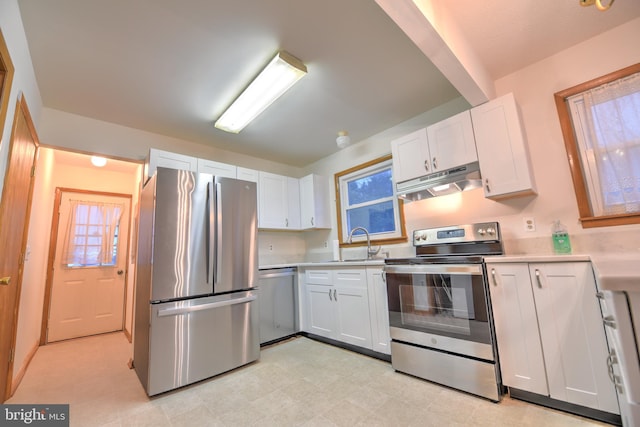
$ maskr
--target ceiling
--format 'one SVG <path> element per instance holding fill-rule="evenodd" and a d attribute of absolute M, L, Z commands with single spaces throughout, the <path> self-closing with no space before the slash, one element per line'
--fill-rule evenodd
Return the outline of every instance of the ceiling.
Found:
<path fill-rule="evenodd" d="M 360 141 L 460 96 L 458 92 L 373 0 L 346 0 L 301 1 L 285 0 L 109 0 L 18 0 L 35 72 L 44 106 L 109 122 L 300 167 L 338 151 L 335 141 L 338 131 L 347 130 L 354 141 Z M 505 1 L 497 0 L 431 0 L 432 5 L 445 11 L 457 25 L 494 80 L 640 15 L 639 0 L 618 0 L 607 13 L 579 6 L 578 0 Z M 212 127 L 215 119 L 280 48 L 305 62 L 309 74 L 238 134 L 229 134 Z"/>

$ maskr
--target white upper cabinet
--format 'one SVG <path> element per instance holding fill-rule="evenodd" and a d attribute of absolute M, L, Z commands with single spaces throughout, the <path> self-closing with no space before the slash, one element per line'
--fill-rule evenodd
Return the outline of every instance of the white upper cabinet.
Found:
<path fill-rule="evenodd" d="M 258 224 L 259 228 L 268 229 L 293 230 L 300 230 L 300 199 L 298 179 L 276 174 L 260 171 L 258 175 L 259 179 L 258 186 L 258 197 L 259 201 L 258 216 Z"/>
<path fill-rule="evenodd" d="M 299 230 L 301 227 L 301 207 L 300 203 L 301 197 L 299 184 L 299 180 L 297 178 L 287 177 L 287 202 L 288 206 L 287 211 L 287 228 L 295 230 Z"/>
<path fill-rule="evenodd" d="M 197 172 L 202 173 L 212 174 L 212 175 L 230 178 L 236 178 L 237 172 L 237 167 L 234 165 L 203 159 L 197 159 Z"/>
<path fill-rule="evenodd" d="M 313 174 L 304 177 L 299 180 L 300 207 L 301 229 L 327 228 L 331 228 L 330 208 L 329 197 L 329 187 L 325 177 Z"/>
<path fill-rule="evenodd" d="M 148 157 L 145 163 L 145 171 L 144 182 L 146 182 L 148 178 L 155 174 L 157 167 L 162 167 L 181 170 L 185 170 L 193 172 L 197 172 L 198 168 L 197 164 L 198 160 L 197 158 L 176 153 L 155 149 L 150 149 Z"/>
<path fill-rule="evenodd" d="M 253 182 L 258 183 L 259 179 L 259 173 L 257 170 L 240 167 L 237 167 L 237 170 L 236 175 L 237 179 Z"/>
<path fill-rule="evenodd" d="M 259 171 L 259 215 L 258 226 L 261 228 L 284 229 L 288 228 L 288 199 L 287 201 L 288 186 L 287 177 L 266 172 Z"/>
<path fill-rule="evenodd" d="M 471 109 L 471 114 L 480 168 L 483 179 L 485 197 L 496 199 L 536 194 L 535 186 L 533 178 L 524 135 L 521 125 L 515 100 L 514 95 L 510 93 Z"/>
<path fill-rule="evenodd" d="M 478 161 L 471 118 L 469 111 L 465 111 L 456 115 L 392 141 L 393 170 L 395 182 L 402 182 L 470 163 Z"/>
<path fill-rule="evenodd" d="M 429 148 L 431 167 L 431 172 L 436 172 L 446 170 L 458 166 L 474 162 L 478 160 L 470 111 L 464 111 L 463 112 L 427 127 L 427 135 Z"/>
<path fill-rule="evenodd" d="M 396 183 L 405 181 L 423 176 L 432 172 L 430 164 L 430 157 L 427 136 L 427 130 L 424 128 L 394 140 L 391 144 L 392 152 L 393 174 Z"/>

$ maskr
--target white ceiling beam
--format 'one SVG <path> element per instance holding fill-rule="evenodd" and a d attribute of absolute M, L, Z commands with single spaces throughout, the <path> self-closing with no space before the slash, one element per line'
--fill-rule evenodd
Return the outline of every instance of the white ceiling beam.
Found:
<path fill-rule="evenodd" d="M 485 68 L 454 23 L 449 19 L 445 9 L 440 7 L 433 0 L 376 0 L 376 2 L 419 48 L 472 106 L 476 106 L 495 97 L 495 89 L 494 82 Z"/>

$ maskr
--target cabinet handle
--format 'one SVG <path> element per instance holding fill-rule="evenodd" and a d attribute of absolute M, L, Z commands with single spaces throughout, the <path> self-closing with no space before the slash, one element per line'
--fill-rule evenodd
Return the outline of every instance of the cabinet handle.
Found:
<path fill-rule="evenodd" d="M 485 180 L 485 188 L 487 193 L 490 193 L 491 191 L 488 178 L 486 179 Z"/>
<path fill-rule="evenodd" d="M 494 286 L 498 286 L 496 277 L 496 273 L 495 268 L 492 268 L 491 270 L 491 274 Z"/>
<path fill-rule="evenodd" d="M 602 292 L 596 292 L 596 298 L 601 299 L 599 300 L 604 300 L 605 298 L 604 293 Z"/>
<path fill-rule="evenodd" d="M 611 315 L 610 315 L 603 317 L 603 321 L 604 325 L 609 327 L 613 329 L 616 329 L 617 325 L 616 324 L 615 318 Z"/>
<path fill-rule="evenodd" d="M 311 225 L 314 226 L 314 217 L 311 217 Z"/>
<path fill-rule="evenodd" d="M 438 168 L 437 164 L 437 160 L 435 156 L 432 161 L 433 168 L 434 170 Z"/>
<path fill-rule="evenodd" d="M 329 295 L 330 301 L 333 301 L 332 296 L 332 291 L 333 290 L 329 289 Z"/>
<path fill-rule="evenodd" d="M 289 223 L 288 218 L 285 218 L 285 226 L 288 227 L 289 225 Z"/>
<path fill-rule="evenodd" d="M 429 164 L 428 159 L 424 161 L 424 166 L 426 171 L 429 171 Z"/>
<path fill-rule="evenodd" d="M 541 290 L 543 288 L 542 284 L 540 271 L 537 269 L 536 268 L 535 273 L 536 278 L 538 285 L 538 286 Z"/>
<path fill-rule="evenodd" d="M 11 277 L 9 276 L 5 277 L 0 278 L 0 285 L 10 285 Z"/>
<path fill-rule="evenodd" d="M 334 301 L 337 301 L 337 291 L 338 290 L 334 289 Z"/>
<path fill-rule="evenodd" d="M 382 281 L 385 283 L 386 283 L 386 273 L 384 270 L 381 274 Z"/>
<path fill-rule="evenodd" d="M 614 370 L 613 365 L 619 363 L 614 349 L 612 349 L 607 358 L 608 375 L 610 380 L 619 393 L 623 393 L 624 391 L 622 378 L 620 376 L 616 375 Z"/>

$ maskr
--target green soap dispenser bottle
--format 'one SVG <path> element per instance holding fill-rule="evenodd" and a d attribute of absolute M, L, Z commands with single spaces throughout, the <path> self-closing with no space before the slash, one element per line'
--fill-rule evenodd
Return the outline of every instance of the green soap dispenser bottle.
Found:
<path fill-rule="evenodd" d="M 558 220 L 553 222 L 552 231 L 552 237 L 554 252 L 557 254 L 571 254 L 571 246 L 569 237 L 568 232 L 565 226 Z"/>

